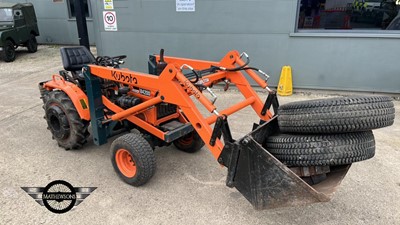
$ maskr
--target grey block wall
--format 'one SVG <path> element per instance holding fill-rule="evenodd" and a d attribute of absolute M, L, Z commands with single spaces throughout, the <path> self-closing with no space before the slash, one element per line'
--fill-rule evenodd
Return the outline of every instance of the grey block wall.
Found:
<path fill-rule="evenodd" d="M 214 60 L 219 60 L 227 51 L 234 49 L 247 52 L 251 57 L 251 65 L 262 68 L 272 76 L 269 84 L 276 85 L 279 80 L 280 70 L 283 65 L 291 65 L 293 73 L 293 84 L 295 88 L 308 88 L 400 93 L 400 67 L 398 61 L 398 56 L 400 52 L 400 35 L 389 38 L 363 35 L 368 37 L 309 37 L 293 36 L 296 22 L 297 0 L 196 0 L 196 12 L 175 12 L 175 0 L 150 0 L 146 1 L 132 0 L 114 0 L 114 4 L 118 22 L 118 32 L 104 31 L 102 18 L 103 4 L 101 0 L 92 2 L 96 29 L 96 41 L 99 54 L 109 55 L 128 54 L 127 67 L 134 70 L 147 71 L 147 58 L 149 54 L 157 53 L 161 47 L 166 49 L 166 54 L 175 56 Z"/>
<path fill-rule="evenodd" d="M 297 5 L 297 0 L 196 0 L 196 12 L 175 12 L 175 0 L 114 0 L 114 7 L 117 14 L 118 32 L 104 31 L 102 15 L 103 10 L 103 0 L 91 0 L 94 23 L 88 22 L 89 31 L 93 24 L 95 40 L 99 54 L 106 55 L 128 54 L 126 66 L 133 70 L 147 72 L 147 55 L 158 52 L 163 47 L 167 55 L 212 60 L 218 60 L 230 50 L 246 51 L 251 57 L 251 65 L 262 68 L 272 76 L 270 82 L 272 86 L 277 85 L 282 65 L 291 65 L 293 73 L 293 84 L 295 88 L 308 88 L 342 90 L 400 93 L 400 65 L 398 56 L 400 52 L 400 33 L 390 34 L 371 34 L 365 33 L 351 34 L 301 34 L 295 33 Z M 66 0 L 61 3 L 54 3 L 50 0 L 31 0 L 36 4 L 49 4 L 51 9 L 42 10 L 36 7 L 42 31 L 46 30 L 38 40 L 45 43 L 47 36 L 53 37 L 54 42 L 67 43 L 72 41 L 77 44 L 75 21 L 66 20 L 67 14 Z"/>
<path fill-rule="evenodd" d="M 41 34 L 38 38 L 38 43 L 61 44 L 79 44 L 77 28 L 75 19 L 70 19 L 68 14 L 68 10 L 67 1 L 65 0 L 64 1 L 55 3 L 51 0 L 28 0 L 28 2 L 32 2 L 34 4 L 36 13 L 37 14 L 39 27 Z M 87 24 L 90 44 L 94 46 L 95 42 L 93 24 L 93 19 L 87 19 Z"/>

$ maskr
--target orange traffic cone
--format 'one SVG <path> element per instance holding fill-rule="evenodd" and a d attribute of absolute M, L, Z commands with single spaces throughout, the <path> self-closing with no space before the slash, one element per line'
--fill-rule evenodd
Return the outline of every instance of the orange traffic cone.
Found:
<path fill-rule="evenodd" d="M 291 67 L 289 66 L 283 66 L 282 69 L 280 79 L 278 85 L 277 91 L 278 95 L 283 96 L 288 96 L 292 95 L 293 91 L 292 80 L 292 76 Z"/>

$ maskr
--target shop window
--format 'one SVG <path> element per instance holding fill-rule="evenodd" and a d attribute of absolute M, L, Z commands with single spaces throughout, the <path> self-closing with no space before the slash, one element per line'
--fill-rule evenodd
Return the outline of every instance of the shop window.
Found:
<path fill-rule="evenodd" d="M 68 8 L 69 12 L 69 16 L 70 18 L 74 18 L 76 17 L 75 6 L 75 1 L 77 0 L 67 0 Z M 85 14 L 87 18 L 91 18 L 91 14 L 89 2 L 88 1 L 90 0 L 83 0 L 84 6 L 84 8 Z"/>
<path fill-rule="evenodd" d="M 399 30 L 400 26 L 400 16 L 399 12 L 400 6 L 400 0 L 299 0 L 299 9 L 297 26 L 298 30 L 332 30 L 336 29 L 341 30 Z"/>

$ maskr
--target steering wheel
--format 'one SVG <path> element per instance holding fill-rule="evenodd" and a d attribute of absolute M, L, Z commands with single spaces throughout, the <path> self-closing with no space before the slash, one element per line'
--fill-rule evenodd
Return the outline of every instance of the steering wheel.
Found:
<path fill-rule="evenodd" d="M 119 61 L 126 58 L 128 56 L 124 55 L 121 55 L 112 57 L 111 56 L 112 60 Z"/>
<path fill-rule="evenodd" d="M 109 66 L 114 67 L 114 68 L 119 66 L 119 65 L 124 63 L 125 62 L 121 60 L 127 57 L 126 55 L 121 55 L 119 56 L 110 57 L 108 56 L 100 56 L 96 57 L 96 64 L 102 66 Z"/>

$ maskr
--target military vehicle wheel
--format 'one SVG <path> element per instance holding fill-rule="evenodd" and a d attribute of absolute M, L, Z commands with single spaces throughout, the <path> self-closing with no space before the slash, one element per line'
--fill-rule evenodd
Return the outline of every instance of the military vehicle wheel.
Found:
<path fill-rule="evenodd" d="M 145 138 L 138 134 L 133 133 L 129 133 L 122 136 L 113 141 L 111 148 L 111 158 L 112 164 L 115 170 L 121 179 L 125 182 L 131 185 L 135 186 L 139 186 L 143 185 L 149 181 L 154 174 L 156 169 L 156 161 L 155 157 L 154 152 L 151 146 L 146 140 Z"/>
<path fill-rule="evenodd" d="M 15 60 L 16 55 L 15 51 L 15 47 L 12 41 L 10 40 L 6 40 L 4 43 L 4 45 L 2 53 L 2 57 L 5 62 L 11 62 Z"/>
<path fill-rule="evenodd" d="M 204 146 L 204 142 L 203 141 L 197 133 L 196 131 L 193 131 L 188 134 L 174 141 L 173 143 L 177 149 L 189 153 L 193 153 L 198 151 Z"/>
<path fill-rule="evenodd" d="M 86 142 L 86 140 L 89 135 L 88 128 L 89 122 L 81 119 L 77 111 L 69 97 L 63 92 L 59 91 L 52 91 L 48 93 L 46 102 L 44 105 L 45 114 L 45 118 L 47 122 L 49 131 L 50 130 L 53 138 L 57 141 L 59 146 L 64 148 L 66 150 L 74 149 L 78 149 L 82 147 Z"/>
<path fill-rule="evenodd" d="M 37 43 L 36 36 L 32 34 L 31 34 L 29 39 L 26 44 L 28 51 L 28 52 L 33 53 L 37 51 L 38 44 Z"/>

